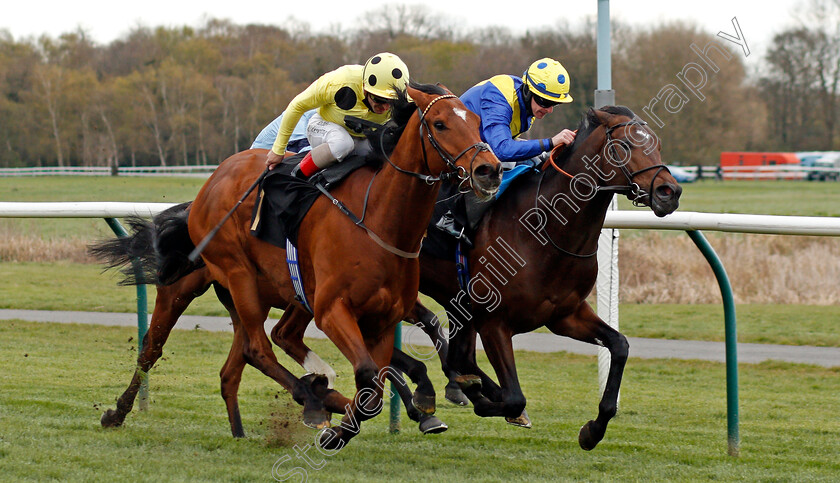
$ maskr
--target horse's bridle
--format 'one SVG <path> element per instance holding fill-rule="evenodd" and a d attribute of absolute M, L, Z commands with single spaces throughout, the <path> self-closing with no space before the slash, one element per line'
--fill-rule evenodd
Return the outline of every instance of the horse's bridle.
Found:
<path fill-rule="evenodd" d="M 648 125 L 645 121 L 635 119 L 633 120 L 605 127 L 605 143 L 607 147 L 611 165 L 617 166 L 624 175 L 628 183 L 627 185 L 596 186 L 589 186 L 596 192 L 610 192 L 620 194 L 626 194 L 632 203 L 636 206 L 645 206 L 644 202 L 638 200 L 648 198 L 648 204 L 652 204 L 653 183 L 662 170 L 671 173 L 666 165 L 661 163 L 643 168 L 631 173 L 627 168 L 626 163 L 620 162 L 621 158 L 617 154 L 614 141 L 612 134 L 617 128 L 634 125 L 641 126 Z M 653 169 L 658 169 L 652 178 L 648 191 L 641 188 L 639 184 L 633 181 L 636 176 Z M 574 178 L 574 176 L 560 168 L 549 157 L 551 166 L 559 172 L 570 178 Z"/>
<path fill-rule="evenodd" d="M 643 126 L 648 124 L 644 121 L 635 119 L 629 121 L 605 127 L 605 135 L 608 154 L 611 159 L 610 164 L 617 166 L 624 175 L 628 183 L 627 185 L 607 186 L 592 185 L 593 195 L 599 192 L 609 192 L 621 194 L 626 194 L 635 206 L 646 206 L 638 200 L 648 197 L 648 203 L 652 204 L 653 183 L 662 170 L 670 173 L 666 165 L 660 163 L 631 172 L 627 168 L 626 163 L 621 163 L 616 151 L 612 132 L 619 128 L 634 125 Z M 644 190 L 632 179 L 636 176 L 652 169 L 657 169 L 651 181 L 649 191 Z M 543 227 L 546 236 L 554 248 L 567 255 L 579 258 L 589 258 L 597 254 L 597 250 L 586 254 L 579 254 L 565 250 L 556 244 Z M 556 170 L 571 179 L 575 177 L 556 165 L 551 156 L 548 163 Z M 537 186 L 537 204 L 540 196 L 540 188 L 545 172 L 544 170 Z M 580 178 L 588 184 L 588 179 Z"/>
<path fill-rule="evenodd" d="M 439 96 L 432 100 L 423 112 L 417 111 L 421 121 L 420 130 L 420 135 L 422 139 L 424 126 L 425 127 L 429 141 L 451 170 L 443 173 L 437 177 L 403 169 L 394 164 L 384 149 L 384 139 L 385 129 L 379 129 L 379 145 L 380 151 L 384 158 L 396 171 L 422 180 L 431 185 L 437 182 L 456 177 L 461 180 L 461 185 L 468 179 L 472 187 L 472 176 L 466 173 L 465 169 L 458 167 L 455 163 L 470 150 L 475 147 L 476 151 L 470 162 L 470 172 L 472 172 L 472 165 L 480 152 L 490 150 L 489 146 L 482 142 L 476 143 L 464 150 L 453 158 L 438 144 L 427 125 L 425 116 L 431 106 L 439 100 L 449 98 L 456 98 L 456 96 L 449 94 Z M 371 177 L 364 199 L 362 215 L 358 217 L 353 213 L 339 200 L 334 197 L 321 184 L 316 184 L 316 188 L 326 197 L 344 214 L 349 217 L 354 224 L 365 230 L 370 237 L 381 247 L 391 253 L 403 258 L 416 259 L 421 251 L 413 252 L 404 251 L 384 241 L 364 223 L 370 194 L 375 179 L 378 171 Z M 430 174 L 425 148 L 425 143 L 421 141 L 424 162 L 427 170 Z"/>
<path fill-rule="evenodd" d="M 664 170 L 670 174 L 670 172 L 666 165 L 661 163 L 643 168 L 631 173 L 627 168 L 625 163 L 621 163 L 615 149 L 615 144 L 613 143 L 612 132 L 618 128 L 633 125 L 643 126 L 648 124 L 644 121 L 636 119 L 605 128 L 606 141 L 609 151 L 610 156 L 614 162 L 613 165 L 617 165 L 628 181 L 628 185 L 624 186 L 608 187 L 599 188 L 603 191 L 612 191 L 618 193 L 627 193 L 630 200 L 635 206 L 645 206 L 643 202 L 637 201 L 640 199 L 648 198 L 648 205 L 652 205 L 653 184 L 658 175 Z M 643 190 L 638 184 L 633 181 L 633 177 L 653 169 L 658 169 L 651 180 L 648 191 Z"/>
<path fill-rule="evenodd" d="M 422 139 L 425 130 L 429 142 L 446 164 L 449 170 L 437 176 L 415 172 L 398 167 L 385 152 L 382 140 L 384 135 L 380 136 L 380 150 L 388 163 L 399 172 L 422 180 L 431 185 L 437 182 L 456 178 L 461 180 L 461 184 L 468 181 L 472 187 L 472 178 L 471 174 L 474 161 L 481 152 L 490 150 L 489 144 L 482 142 L 475 143 L 463 150 L 454 158 L 441 147 L 434 137 L 426 121 L 426 116 L 431 107 L 440 100 L 458 97 L 452 94 L 445 94 L 434 98 L 423 111 L 417 110 L 420 121 L 419 133 Z M 470 161 L 470 174 L 462 167 L 458 167 L 456 163 L 463 156 L 472 149 L 476 149 Z M 428 172 L 431 173 L 426 153 L 425 142 L 421 142 L 424 163 Z"/>

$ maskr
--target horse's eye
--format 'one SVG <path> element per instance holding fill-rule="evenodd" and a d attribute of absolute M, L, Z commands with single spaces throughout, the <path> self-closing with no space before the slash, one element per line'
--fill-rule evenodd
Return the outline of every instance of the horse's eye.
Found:
<path fill-rule="evenodd" d="M 441 131 L 446 130 L 447 128 L 443 121 L 438 121 L 440 120 L 433 122 L 433 126 L 434 126 L 436 130 Z"/>

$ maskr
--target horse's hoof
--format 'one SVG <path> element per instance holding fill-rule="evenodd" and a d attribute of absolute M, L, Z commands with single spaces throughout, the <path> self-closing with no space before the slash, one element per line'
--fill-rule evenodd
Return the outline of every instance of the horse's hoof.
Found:
<path fill-rule="evenodd" d="M 457 405 L 462 406 L 466 406 L 469 404 L 469 400 L 460 388 L 457 383 L 451 382 L 445 386 L 445 399 Z"/>
<path fill-rule="evenodd" d="M 436 409 L 436 405 L 435 396 L 430 396 L 422 394 L 415 392 L 412 398 L 412 404 L 420 411 L 425 414 L 431 415 L 435 413 Z"/>
<path fill-rule="evenodd" d="M 474 375 L 461 375 L 455 377 L 455 381 L 463 392 L 466 392 L 470 390 L 479 390 L 481 387 L 481 377 Z"/>
<path fill-rule="evenodd" d="M 308 427 L 319 430 L 330 427 L 330 413 L 323 410 L 314 410 L 312 411 L 304 411 L 303 420 L 303 424 Z"/>
<path fill-rule="evenodd" d="M 531 420 L 529 418 L 527 413 L 524 409 L 521 415 L 515 418 L 507 417 L 505 418 L 506 422 L 512 425 L 528 429 L 530 429 L 532 426 Z"/>
<path fill-rule="evenodd" d="M 118 427 L 122 425 L 124 420 L 124 415 L 122 418 L 116 411 L 112 409 L 107 409 L 101 417 L 100 422 L 103 427 Z"/>
<path fill-rule="evenodd" d="M 346 445 L 347 441 L 343 437 L 343 431 L 341 427 L 334 428 L 330 428 L 322 432 L 318 443 L 321 448 L 328 450 L 340 450 Z"/>
<path fill-rule="evenodd" d="M 329 390 L 329 381 L 327 377 L 321 374 L 308 373 L 300 378 L 301 382 L 308 386 L 315 395 L 321 399 L 325 398 L 327 393 Z"/>
<path fill-rule="evenodd" d="M 601 438 L 596 438 L 593 434 L 593 430 L 592 425 L 594 425 L 596 421 L 589 420 L 581 429 L 579 435 L 579 443 L 582 449 L 589 451 L 595 448 L 599 442 L 600 442 Z"/>
<path fill-rule="evenodd" d="M 420 421 L 419 427 L 420 431 L 424 434 L 434 434 L 441 433 L 447 430 L 448 426 L 442 421 L 438 418 L 434 416 L 427 416 Z"/>

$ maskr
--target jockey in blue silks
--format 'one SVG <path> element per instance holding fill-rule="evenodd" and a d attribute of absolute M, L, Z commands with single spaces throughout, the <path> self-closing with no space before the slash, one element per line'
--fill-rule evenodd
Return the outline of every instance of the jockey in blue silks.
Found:
<path fill-rule="evenodd" d="M 504 74 L 495 76 L 479 83 L 465 92 L 460 98 L 469 109 L 480 117 L 480 134 L 483 141 L 488 143 L 506 170 L 502 177 L 509 179 L 531 167 L 536 167 L 542 161 L 537 157 L 560 144 L 571 144 L 574 140 L 575 132 L 565 129 L 550 138 L 527 140 L 519 139 L 521 135 L 529 130 L 535 118 L 540 119 L 553 112 L 555 106 L 572 102 L 569 73 L 558 61 L 548 58 L 544 58 L 533 62 L 521 77 Z M 474 210 L 470 210 L 472 203 L 466 203 L 466 215 L 446 213 L 437 224 L 438 228 L 471 244 L 465 233 L 465 226 L 474 229 L 489 204 L 476 204 Z"/>

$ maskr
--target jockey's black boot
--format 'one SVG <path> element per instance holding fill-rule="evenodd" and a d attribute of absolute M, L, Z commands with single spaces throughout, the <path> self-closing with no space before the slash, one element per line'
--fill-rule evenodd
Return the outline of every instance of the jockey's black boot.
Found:
<path fill-rule="evenodd" d="M 451 211 L 447 211 L 438 221 L 435 225 L 435 227 L 459 240 L 471 248 L 473 247 L 473 243 L 465 233 L 465 227 L 461 226 L 455 219 Z"/>
<path fill-rule="evenodd" d="M 304 174 L 303 174 L 300 168 L 300 164 L 299 164 L 294 167 L 290 173 L 290 175 L 299 179 L 303 180 L 307 180 L 309 178 Z"/>

